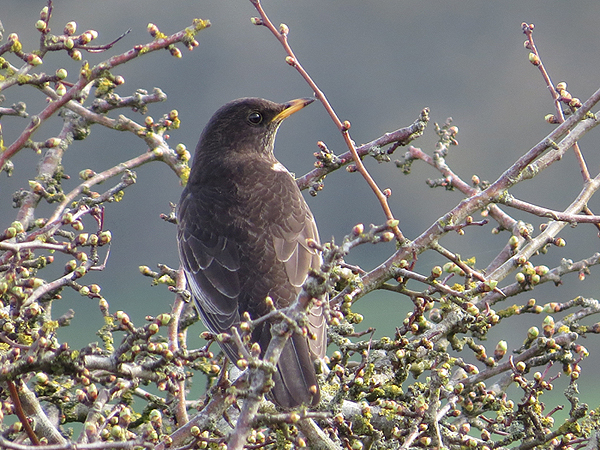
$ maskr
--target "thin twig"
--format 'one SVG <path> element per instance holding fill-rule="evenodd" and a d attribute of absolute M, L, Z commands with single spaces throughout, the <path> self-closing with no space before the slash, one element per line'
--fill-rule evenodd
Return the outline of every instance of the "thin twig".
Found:
<path fill-rule="evenodd" d="M 383 210 L 388 221 L 393 223 L 391 228 L 399 242 L 402 243 L 406 240 L 395 222 L 395 218 L 388 204 L 387 197 L 380 189 L 363 164 L 349 133 L 350 123 L 347 121 L 342 122 L 337 115 L 325 95 L 319 88 L 299 62 L 288 42 L 287 37 L 289 30 L 286 26 L 282 25 L 280 31 L 275 27 L 270 20 L 262 7 L 260 0 L 250 0 L 260 15 L 260 20 L 254 22 L 258 25 L 263 25 L 269 29 L 282 45 L 288 55 L 286 62 L 296 69 L 311 88 L 317 98 L 323 105 L 336 126 L 342 134 L 343 138 L 351 153 L 358 170 L 371 188 L 375 194 Z"/>
<path fill-rule="evenodd" d="M 539 52 L 533 38 L 534 25 L 532 24 L 523 23 L 522 26 L 523 32 L 527 37 L 528 41 L 527 46 L 535 56 L 537 56 L 536 64 L 552 96 L 558 120 L 559 123 L 563 123 L 565 119 L 560 103 L 560 95 L 555 88 L 545 67 L 539 55 Z M 590 178 L 590 174 L 587 165 L 577 142 L 573 143 L 573 149 L 579 164 L 584 181 L 588 181 Z"/>
<path fill-rule="evenodd" d="M 176 285 L 177 293 L 171 312 L 171 320 L 168 325 L 168 338 L 169 348 L 174 355 L 180 350 L 179 343 L 179 327 L 181 314 L 186 303 L 183 298 L 183 296 L 179 293 L 185 289 L 185 276 L 182 268 L 177 271 Z M 177 401 L 174 409 L 174 413 L 176 417 L 178 426 L 181 426 L 189 422 L 189 418 L 186 407 L 186 393 L 185 380 L 180 380 L 178 383 Z"/>
<path fill-rule="evenodd" d="M 7 383 L 9 390 L 11 399 L 13 404 L 15 408 L 15 412 L 27 434 L 29 438 L 34 445 L 40 445 L 40 441 L 34 432 L 25 413 L 24 413 L 17 388 L 14 382 L 8 379 Z"/>

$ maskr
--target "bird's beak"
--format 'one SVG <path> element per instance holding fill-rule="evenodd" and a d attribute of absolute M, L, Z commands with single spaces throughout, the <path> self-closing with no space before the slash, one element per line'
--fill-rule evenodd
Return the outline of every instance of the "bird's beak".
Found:
<path fill-rule="evenodd" d="M 300 98 L 298 99 L 292 100 L 284 104 L 285 108 L 273 118 L 272 122 L 278 123 L 282 121 L 294 113 L 298 111 L 311 103 L 316 100 L 313 98 Z"/>

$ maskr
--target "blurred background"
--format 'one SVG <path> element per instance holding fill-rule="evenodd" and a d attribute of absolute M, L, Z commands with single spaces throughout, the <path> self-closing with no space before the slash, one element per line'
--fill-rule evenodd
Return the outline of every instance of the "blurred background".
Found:
<path fill-rule="evenodd" d="M 585 101 L 599 86 L 598 65 L 600 2 L 529 1 L 487 2 L 460 0 L 452 2 L 405 0 L 323 2 L 319 0 L 280 2 L 264 0 L 264 7 L 274 24 L 285 23 L 290 27 L 289 41 L 298 58 L 329 99 L 341 119 L 352 122 L 351 137 L 360 144 L 412 123 L 424 107 L 430 107 L 432 122 L 443 123 L 450 116 L 461 133 L 446 162 L 467 182 L 475 173 L 483 180 L 495 180 L 507 167 L 554 128 L 543 120 L 553 109 L 551 97 L 537 69 L 528 62 L 521 22 L 534 23 L 536 44 L 555 84 L 566 80 L 571 93 Z M 297 72 L 286 64 L 284 50 L 266 28 L 252 25 L 249 18 L 257 15 L 249 0 L 184 0 L 167 2 L 155 0 L 56 1 L 51 26 L 58 34 L 71 19 L 78 23 L 78 31 L 97 29 L 99 44 L 110 42 L 130 28 L 131 32 L 106 54 L 83 54 L 92 65 L 151 39 L 145 27 L 152 21 L 167 35 L 189 26 L 195 16 L 212 21 L 212 26 L 198 34 L 199 47 L 175 60 L 166 50 L 145 56 L 113 71 L 127 81 L 117 92 L 124 97 L 139 89 L 161 88 L 169 97 L 165 103 L 151 105 L 148 114 L 158 118 L 175 107 L 180 113 L 182 129 L 171 132 L 171 147 L 182 141 L 192 152 L 203 127 L 215 110 L 235 97 L 258 96 L 281 102 L 313 94 Z M 123 308 L 139 326 L 145 315 L 167 311 L 174 297 L 163 287 L 151 287 L 149 279 L 139 275 L 138 265 L 178 267 L 174 226 L 159 219 L 180 196 L 181 185 L 165 164 L 152 164 L 137 169 L 138 183 L 126 190 L 123 201 L 106 209 L 106 226 L 114 235 L 106 271 L 87 275 L 85 283 L 99 283 L 113 313 Z M 462 199 L 461 193 L 429 188 L 424 181 L 440 174 L 424 164 L 415 163 L 409 177 L 402 174 L 393 163 L 379 164 L 367 158 L 366 164 L 381 188 L 392 188 L 391 206 L 406 237 L 413 239 Z M 341 240 L 356 223 L 381 224 L 385 219 L 376 199 L 360 175 L 340 170 L 325 179 L 325 189 L 314 198 L 307 196 L 324 240 Z M 323 140 L 334 153 L 346 152 L 343 140 L 320 104 L 314 104 L 287 120 L 279 131 L 275 156 L 299 177 L 313 168 L 316 141 Z M 134 136 L 93 126 L 90 137 L 69 147 L 63 164 L 71 179 L 63 184 L 66 191 L 76 187 L 80 169 L 91 168 L 99 172 L 145 151 L 144 143 Z M 565 209 L 581 189 L 581 174 L 571 152 L 561 162 L 510 192 L 518 198 L 549 208 Z M 60 331 L 75 349 L 97 339 L 93 333 L 104 324 L 96 303 L 68 289 L 54 306 L 55 315 L 72 308 L 76 314 L 71 327 Z M 377 336 L 392 334 L 412 307 L 407 298 L 377 291 L 359 301 L 355 309 L 365 315 L 364 327 L 375 326 Z M 509 234 L 491 235 L 493 225 L 467 228 L 465 236 L 449 235 L 440 243 L 465 258 L 476 256 L 478 268 L 484 268 L 505 244 Z M 45 0 L 1 0 L 0 15 L 6 35 L 17 31 L 26 51 L 35 50 L 40 38 L 34 27 Z M 496 306 L 497 310 L 533 297 L 541 304 L 577 297 L 598 297 L 597 269 L 592 268 L 592 275 L 580 282 L 575 273 L 566 277 L 563 287 L 545 286 Z M 0 174 L 0 228 L 8 226 L 17 212 L 11 209 L 12 195 L 34 177 L 37 156 L 25 149 L 14 158 L 15 170 L 12 179 Z M 585 225 L 561 233 L 569 245 L 533 262 L 554 266 L 563 258 L 577 260 L 591 256 L 600 247 L 596 228 Z M 520 346 L 530 325 L 541 327 L 543 316 L 528 316 L 509 321 L 492 333 L 486 346 L 491 354 L 498 339 L 508 339 L 510 349 Z M 579 386 L 592 407 L 598 406 L 592 372 L 600 368 L 596 336 L 585 342 L 592 355 L 582 363 L 585 374 Z M 346 259 L 369 271 L 393 253 L 393 244 L 359 248 Z M 6 90 L 6 104 L 24 100 L 31 115 L 44 107 L 45 97 L 32 88 Z M 593 177 L 600 163 L 598 134 L 593 132 L 580 143 Z M 81 64 L 61 55 L 47 55 L 43 69 L 50 73 L 63 66 L 73 81 Z M 3 117 L 4 142 L 10 144 L 29 121 L 20 118 Z M 59 133 L 61 121 L 55 117 L 41 128 L 34 138 L 42 141 Z M 433 123 L 414 144 L 431 154 L 436 142 Z M 417 268 L 427 274 L 432 265 L 446 262 L 436 254 L 422 254 Z M 538 225 L 543 221 L 509 209 L 512 216 Z M 143 115 L 122 109 L 110 115 L 125 114 L 141 123 Z M 65 261 L 58 257 L 53 270 L 60 276 Z M 41 205 L 38 215 L 49 215 L 51 205 Z M 589 205 L 597 214 L 600 210 L 596 197 Z M 391 159 L 400 159 L 404 152 L 401 147 Z M 557 390 L 562 391 L 568 382 L 565 376 Z M 191 335 L 204 329 L 198 324 Z M 97 189 L 108 189 L 114 181 Z"/>

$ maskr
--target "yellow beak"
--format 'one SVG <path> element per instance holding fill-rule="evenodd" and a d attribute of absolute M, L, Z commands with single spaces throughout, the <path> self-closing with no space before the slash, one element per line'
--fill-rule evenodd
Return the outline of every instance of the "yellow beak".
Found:
<path fill-rule="evenodd" d="M 316 100 L 313 98 L 298 98 L 290 101 L 284 104 L 285 108 L 273 118 L 272 122 L 278 123 L 282 121 L 294 113 L 298 111 L 311 103 Z"/>

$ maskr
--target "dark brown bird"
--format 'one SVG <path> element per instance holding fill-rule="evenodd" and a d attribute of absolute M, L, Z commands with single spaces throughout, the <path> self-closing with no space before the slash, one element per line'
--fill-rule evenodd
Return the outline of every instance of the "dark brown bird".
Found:
<path fill-rule="evenodd" d="M 315 250 L 307 246 L 307 239 L 319 240 L 317 228 L 312 214 L 292 176 L 273 155 L 276 132 L 284 119 L 311 103 L 314 99 L 299 99 L 281 104 L 258 98 L 243 98 L 228 103 L 215 113 L 203 131 L 196 150 L 188 183 L 182 194 L 177 213 L 179 254 L 189 287 L 202 320 L 212 333 L 229 332 L 232 326 L 239 324 L 241 315 L 247 311 L 253 320 L 269 312 L 265 298 L 270 297 L 277 308 L 287 307 L 296 299 L 310 267 L 319 268 L 320 257 Z M 313 360 L 324 357 L 326 346 L 326 326 L 322 306 L 314 306 L 309 313 L 310 328 L 318 339 L 312 340 L 294 333 L 288 341 L 278 362 L 270 397 L 283 408 L 317 404 L 320 398 Z M 253 331 L 252 338 L 265 351 L 271 339 L 271 322 L 265 321 Z M 225 343 L 222 347 L 229 359 L 235 362 L 240 358 L 234 343 Z"/>

